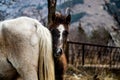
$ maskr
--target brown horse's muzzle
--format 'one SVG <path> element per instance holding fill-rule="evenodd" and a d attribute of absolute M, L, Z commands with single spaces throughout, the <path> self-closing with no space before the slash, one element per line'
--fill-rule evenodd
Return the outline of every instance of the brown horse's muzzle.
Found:
<path fill-rule="evenodd" d="M 61 48 L 57 48 L 59 49 L 56 49 L 54 53 L 54 57 L 56 58 L 60 57 L 62 53 L 62 49 Z"/>

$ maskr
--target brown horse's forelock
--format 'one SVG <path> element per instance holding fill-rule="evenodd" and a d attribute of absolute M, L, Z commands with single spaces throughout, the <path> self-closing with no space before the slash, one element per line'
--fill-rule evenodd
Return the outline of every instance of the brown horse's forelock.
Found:
<path fill-rule="evenodd" d="M 55 13 L 54 18 L 52 22 L 49 26 L 50 31 L 52 28 L 56 28 L 57 26 L 61 24 L 64 25 L 66 30 L 68 29 L 68 24 L 66 23 L 67 21 L 66 20 L 66 16 L 65 16 L 61 14 L 56 14 Z"/>

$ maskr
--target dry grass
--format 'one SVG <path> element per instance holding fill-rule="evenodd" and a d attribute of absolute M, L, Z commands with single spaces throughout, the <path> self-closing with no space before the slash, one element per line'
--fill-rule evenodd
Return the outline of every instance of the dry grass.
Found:
<path fill-rule="evenodd" d="M 73 67 L 75 66 L 69 65 L 68 69 L 64 77 L 65 77 L 65 80 L 120 80 L 120 76 L 119 78 L 120 73 L 120 69 L 112 70 L 111 70 L 107 68 L 106 69 L 104 68 L 83 68 L 85 67 L 77 68 Z"/>

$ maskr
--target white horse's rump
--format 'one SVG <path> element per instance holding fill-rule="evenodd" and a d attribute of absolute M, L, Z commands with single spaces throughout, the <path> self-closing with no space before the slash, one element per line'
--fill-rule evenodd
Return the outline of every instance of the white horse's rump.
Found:
<path fill-rule="evenodd" d="M 16 79 L 18 73 L 23 80 L 54 80 L 54 66 L 52 54 L 52 44 L 51 35 L 48 29 L 41 25 L 37 20 L 26 17 L 21 17 L 15 19 L 3 21 L 4 22 L 0 22 L 0 80 L 12 80 Z"/>

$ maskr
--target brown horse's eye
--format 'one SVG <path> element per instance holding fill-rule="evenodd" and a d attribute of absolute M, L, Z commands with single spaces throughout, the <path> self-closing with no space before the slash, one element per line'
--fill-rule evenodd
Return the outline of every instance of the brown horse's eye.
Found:
<path fill-rule="evenodd" d="M 66 37 L 67 37 L 68 33 L 68 31 L 66 29 L 63 33 L 63 36 Z"/>

